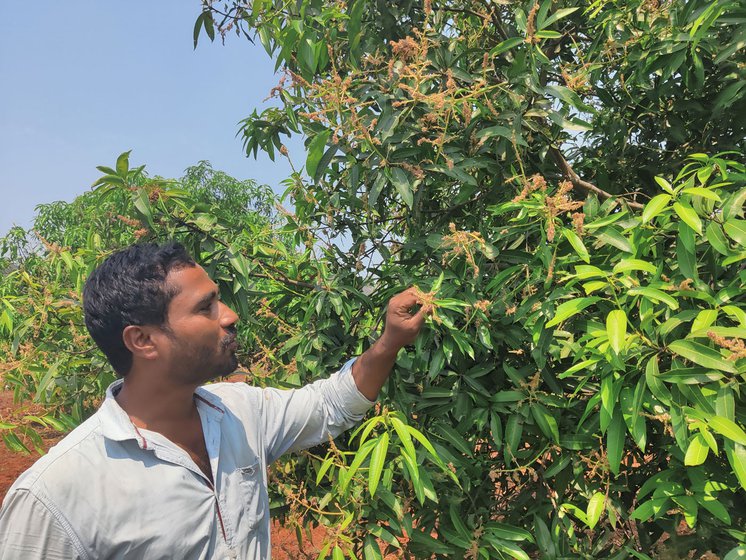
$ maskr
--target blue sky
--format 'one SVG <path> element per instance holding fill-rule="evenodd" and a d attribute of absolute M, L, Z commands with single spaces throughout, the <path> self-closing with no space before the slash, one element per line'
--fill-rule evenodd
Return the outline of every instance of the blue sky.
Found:
<path fill-rule="evenodd" d="M 266 97 L 279 78 L 274 73 L 274 63 L 262 48 L 232 34 L 223 46 L 218 38 L 212 45 L 204 35 L 194 51 L 191 30 L 201 8 L 198 0 L 170 0 L 117 2 L 97 0 L 40 0 L 22 10 L 7 1 L 0 4 L 0 15 L 7 24 L 0 35 L 0 184 L 0 237 L 14 224 L 29 227 L 37 204 L 59 200 L 70 200 L 88 189 L 99 174 L 95 165 L 113 165 L 118 154 L 132 148 L 131 165 L 146 164 L 150 174 L 179 178 L 186 167 L 204 159 L 239 179 L 253 178 L 281 192 L 280 181 L 290 174 L 288 163 L 280 157 L 274 163 L 265 156 L 245 158 L 237 133 L 237 122 L 256 109 L 269 107 Z M 302 142 L 298 139 L 288 144 L 295 163 L 303 164 Z"/>

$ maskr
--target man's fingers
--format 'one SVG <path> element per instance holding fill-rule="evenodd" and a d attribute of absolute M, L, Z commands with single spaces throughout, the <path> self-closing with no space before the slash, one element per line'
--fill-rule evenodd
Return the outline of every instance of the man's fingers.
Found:
<path fill-rule="evenodd" d="M 391 302 L 399 309 L 403 309 L 407 311 L 420 302 L 416 291 L 414 288 L 410 288 L 405 291 L 393 297 Z"/>
<path fill-rule="evenodd" d="M 426 305 L 423 305 L 418 311 L 415 315 L 415 317 L 420 318 L 421 318 L 423 322 L 428 315 L 432 314 L 433 310 L 434 310 L 434 306 L 430 304 Z"/>

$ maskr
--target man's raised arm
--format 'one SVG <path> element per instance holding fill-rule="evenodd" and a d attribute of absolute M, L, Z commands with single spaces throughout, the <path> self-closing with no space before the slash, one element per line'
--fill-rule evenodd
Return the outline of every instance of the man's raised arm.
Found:
<path fill-rule="evenodd" d="M 389 376 L 396 359 L 397 353 L 401 348 L 414 342 L 424 323 L 426 315 L 431 312 L 431 307 L 427 305 L 421 307 L 416 313 L 412 313 L 412 309 L 420 303 L 415 287 L 409 289 L 395 296 L 389 301 L 383 335 L 365 352 L 355 361 L 352 367 L 352 375 L 359 391 L 367 398 L 372 401 L 376 399 L 381 388 Z"/>

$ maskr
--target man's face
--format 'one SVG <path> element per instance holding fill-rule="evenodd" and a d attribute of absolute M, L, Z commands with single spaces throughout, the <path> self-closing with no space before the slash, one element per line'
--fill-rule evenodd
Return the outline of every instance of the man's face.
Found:
<path fill-rule="evenodd" d="M 175 289 L 177 293 L 170 302 L 165 326 L 169 341 L 167 353 L 173 373 L 186 383 L 200 383 L 232 372 L 237 368 L 235 324 L 238 318 L 234 312 L 220 301 L 216 284 L 212 281 L 201 266 L 193 266 L 173 270 L 167 275 L 166 282 L 169 288 Z"/>

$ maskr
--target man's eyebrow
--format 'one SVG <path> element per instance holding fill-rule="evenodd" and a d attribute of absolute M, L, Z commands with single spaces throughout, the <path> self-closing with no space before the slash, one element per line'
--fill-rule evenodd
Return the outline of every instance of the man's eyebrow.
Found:
<path fill-rule="evenodd" d="M 218 298 L 218 293 L 216 289 L 202 297 L 195 305 L 195 309 L 198 309 L 210 303 L 214 300 Z"/>

